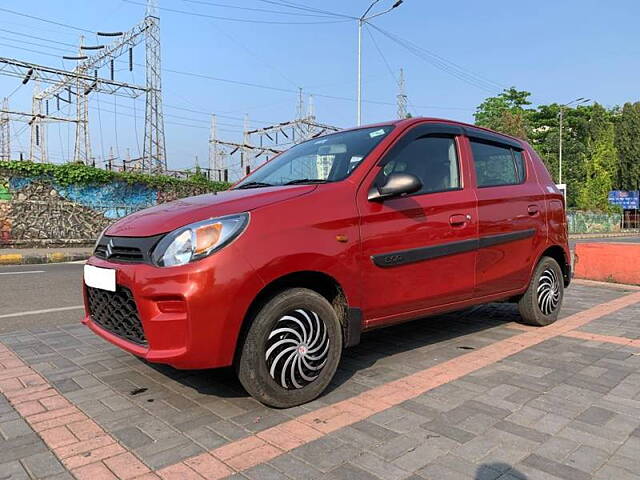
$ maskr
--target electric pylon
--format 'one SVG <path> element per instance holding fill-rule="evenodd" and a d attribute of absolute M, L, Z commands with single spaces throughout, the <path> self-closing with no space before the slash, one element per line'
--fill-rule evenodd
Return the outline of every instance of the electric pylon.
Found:
<path fill-rule="evenodd" d="M 30 156 L 30 160 L 34 162 L 40 162 L 45 163 L 48 161 L 46 144 L 46 123 L 42 121 L 43 115 L 42 107 L 43 101 L 39 94 L 40 94 L 40 88 L 39 83 L 36 83 L 34 87 L 34 93 L 32 101 L 32 117 L 29 123 L 31 127 Z"/>
<path fill-rule="evenodd" d="M 11 151 L 10 142 L 11 141 L 10 134 L 10 123 L 8 98 L 4 97 L 2 105 L 2 112 L 0 115 L 0 160 L 6 161 L 10 160 Z"/>
<path fill-rule="evenodd" d="M 405 83 L 404 72 L 401 67 L 398 83 L 397 106 L 397 114 L 399 119 L 407 118 L 407 96 L 405 90 Z"/>
<path fill-rule="evenodd" d="M 74 151 L 74 161 L 88 165 L 91 163 L 91 146 L 89 132 L 89 120 L 87 86 L 82 80 L 80 76 L 77 76 L 76 83 L 76 119 L 77 117 Z M 80 37 L 79 51 L 78 55 L 83 57 L 84 36 Z"/>
<path fill-rule="evenodd" d="M 145 35 L 146 59 L 146 88 L 145 133 L 143 153 L 143 167 L 144 171 L 162 172 L 167 169 L 166 151 L 164 129 L 161 86 L 161 58 L 160 33 L 157 0 L 148 0 L 145 20 L 147 24 Z"/>

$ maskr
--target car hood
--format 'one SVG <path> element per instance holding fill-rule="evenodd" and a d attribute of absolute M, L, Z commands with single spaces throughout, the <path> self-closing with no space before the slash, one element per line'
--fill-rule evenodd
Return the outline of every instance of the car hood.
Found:
<path fill-rule="evenodd" d="M 188 224 L 220 216 L 250 211 L 260 207 L 290 199 L 311 192 L 316 189 L 318 185 L 293 185 L 228 191 L 185 198 L 171 202 L 158 205 L 129 215 L 112 224 L 104 233 L 108 235 L 131 237 L 141 237 L 157 235 L 168 232 Z"/>

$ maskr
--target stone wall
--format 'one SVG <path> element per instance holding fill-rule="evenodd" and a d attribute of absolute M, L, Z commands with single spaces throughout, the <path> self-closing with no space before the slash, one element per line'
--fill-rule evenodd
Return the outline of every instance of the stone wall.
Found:
<path fill-rule="evenodd" d="M 124 182 L 114 182 L 102 185 L 77 185 L 63 186 L 48 178 L 25 178 L 0 172 L 0 247 L 26 247 L 80 245 L 91 245 L 102 230 L 115 220 L 133 212 L 161 203 L 206 192 L 205 188 L 189 185 L 170 187 L 165 190 L 154 189 L 142 184 L 128 184 Z"/>

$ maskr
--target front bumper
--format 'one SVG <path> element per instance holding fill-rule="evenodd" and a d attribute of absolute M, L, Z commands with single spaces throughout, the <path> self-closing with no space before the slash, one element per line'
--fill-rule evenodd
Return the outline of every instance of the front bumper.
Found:
<path fill-rule="evenodd" d="M 250 303 L 262 287 L 262 283 L 235 247 L 231 245 L 208 258 L 184 266 L 161 268 L 142 263 L 128 263 L 112 262 L 93 257 L 87 262 L 94 266 L 116 269 L 116 283 L 131 290 L 148 344 L 140 345 L 112 333 L 93 321 L 90 315 L 85 287 L 85 316 L 82 322 L 101 337 L 127 351 L 151 362 L 168 364 L 176 368 L 187 369 L 211 368 L 227 366 L 232 364 L 240 329 Z"/>

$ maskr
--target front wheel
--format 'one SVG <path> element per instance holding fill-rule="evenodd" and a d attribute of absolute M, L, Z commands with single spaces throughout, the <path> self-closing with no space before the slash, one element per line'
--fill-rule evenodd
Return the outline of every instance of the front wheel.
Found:
<path fill-rule="evenodd" d="M 556 260 L 550 257 L 543 257 L 539 262 L 534 271 L 529 287 L 518 303 L 519 310 L 522 318 L 523 323 L 536 326 L 546 326 L 556 321 L 562 304 L 564 292 L 564 287 L 562 270 Z"/>
<path fill-rule="evenodd" d="M 237 365 L 238 378 L 247 392 L 264 404 L 279 408 L 293 407 L 313 400 L 323 392 L 335 374 L 342 353 L 342 335 L 339 321 L 335 311 L 327 299 L 314 291 L 302 288 L 293 288 L 281 292 L 265 303 L 255 315 L 246 336 Z"/>

